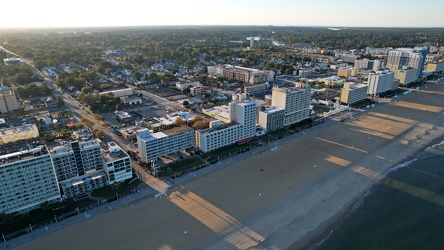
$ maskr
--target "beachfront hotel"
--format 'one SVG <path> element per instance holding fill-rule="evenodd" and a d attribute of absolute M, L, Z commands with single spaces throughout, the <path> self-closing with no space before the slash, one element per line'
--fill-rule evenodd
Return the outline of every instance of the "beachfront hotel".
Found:
<path fill-rule="evenodd" d="M 419 78 L 423 71 L 428 48 L 426 47 L 416 47 L 414 48 L 400 48 L 390 51 L 388 55 L 387 62 L 387 68 L 394 72 L 409 67 L 418 69 L 415 72 L 415 80 Z"/>
<path fill-rule="evenodd" d="M 285 109 L 283 108 L 278 108 L 273 106 L 268 108 L 265 107 L 261 107 L 261 109 L 258 113 L 258 123 L 261 128 L 265 129 L 266 133 L 271 132 L 280 129 L 284 127 L 284 123 Z"/>
<path fill-rule="evenodd" d="M 393 72 L 389 70 L 380 69 L 374 73 L 369 73 L 367 82 L 368 84 L 367 94 L 372 95 L 377 95 L 386 91 L 391 90 L 393 89 L 394 85 L 394 72 Z"/>
<path fill-rule="evenodd" d="M 23 213 L 35 209 L 45 202 L 54 202 L 61 201 L 61 196 L 50 154 L 46 146 L 39 146 L 21 150 L 13 150 L 13 152 L 6 154 L 0 156 L 0 213 L 11 213 L 16 212 Z"/>
<path fill-rule="evenodd" d="M 225 121 L 220 120 L 210 121 L 210 128 L 196 131 L 196 145 L 202 152 L 207 152 L 226 146 L 230 145 L 242 140 L 251 138 L 255 136 L 256 126 L 256 103 L 239 98 L 239 99 L 229 103 Z"/>
<path fill-rule="evenodd" d="M 137 131 L 137 141 L 138 145 L 139 155 L 145 162 L 155 161 L 160 157 L 166 155 L 190 148 L 194 146 L 194 130 L 187 126 L 182 126 L 180 127 L 176 127 L 160 132 L 152 133 L 154 132 L 147 129 L 142 129 Z"/>
<path fill-rule="evenodd" d="M 368 85 L 364 84 L 349 82 L 346 82 L 341 90 L 340 101 L 342 103 L 351 104 L 366 99 L 367 95 Z"/>
<path fill-rule="evenodd" d="M 272 101 L 271 106 L 284 109 L 284 121 L 283 125 L 286 126 L 297 123 L 305 119 L 309 119 L 310 107 L 310 100 L 311 102 L 310 90 L 306 89 L 288 88 L 282 88 L 274 87 L 272 91 Z"/>
<path fill-rule="evenodd" d="M 102 155 L 104 159 L 104 166 L 105 166 L 104 170 L 109 179 L 108 184 L 113 184 L 117 182 L 122 182 L 132 177 L 132 170 L 130 158 L 128 154 L 122 150 L 115 142 L 111 142 L 106 145 L 106 147 L 102 149 Z"/>
<path fill-rule="evenodd" d="M 103 170 L 104 164 L 103 158 L 101 152 L 101 148 L 97 140 L 81 141 L 73 141 L 69 142 L 61 140 L 48 144 L 49 151 L 51 155 L 56 174 L 62 193 L 64 199 L 72 197 L 86 193 L 107 185 L 108 181 L 105 171 Z"/>

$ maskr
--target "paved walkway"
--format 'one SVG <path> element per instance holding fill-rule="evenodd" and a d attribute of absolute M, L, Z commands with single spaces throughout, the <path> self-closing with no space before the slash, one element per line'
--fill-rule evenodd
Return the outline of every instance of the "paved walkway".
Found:
<path fill-rule="evenodd" d="M 39 238 L 67 227 L 83 221 L 92 217 L 97 216 L 110 211 L 114 209 L 127 206 L 131 206 L 136 203 L 144 200 L 145 199 L 151 198 L 158 192 L 153 189 L 144 185 L 140 188 L 135 193 L 123 197 L 111 203 L 106 203 L 92 209 L 82 212 L 77 215 L 70 217 L 56 223 L 49 224 L 49 225 L 38 228 L 33 228 L 33 231 L 29 233 L 1 243 L 0 245 L 2 249 L 8 248 L 8 249 L 16 247 L 22 245 L 35 239 Z"/>

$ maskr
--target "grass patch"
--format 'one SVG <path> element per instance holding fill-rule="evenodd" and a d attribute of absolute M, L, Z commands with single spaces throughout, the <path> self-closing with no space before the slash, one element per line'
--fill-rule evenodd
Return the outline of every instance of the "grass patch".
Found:
<path fill-rule="evenodd" d="M 314 111 L 318 113 L 327 112 L 331 111 L 330 110 L 330 108 L 324 105 L 320 105 L 314 104 L 313 107 Z"/>
<path fill-rule="evenodd" d="M 177 173 L 182 172 L 186 170 L 191 169 L 194 167 L 201 167 L 205 165 L 204 161 L 198 157 L 191 157 L 193 158 L 188 158 L 168 165 L 159 169 L 158 176 L 160 177 L 164 177 L 174 175 L 175 171 Z"/>
<path fill-rule="evenodd" d="M 99 189 L 95 190 L 91 193 L 91 196 L 95 197 L 99 197 L 107 199 L 107 198 L 111 198 L 116 196 L 116 193 L 120 194 L 121 193 L 125 193 L 132 190 L 140 184 L 142 182 L 138 179 L 134 180 L 133 182 L 129 183 L 132 179 L 130 180 L 126 180 L 125 182 L 121 183 L 117 183 L 113 185 L 103 187 Z"/>

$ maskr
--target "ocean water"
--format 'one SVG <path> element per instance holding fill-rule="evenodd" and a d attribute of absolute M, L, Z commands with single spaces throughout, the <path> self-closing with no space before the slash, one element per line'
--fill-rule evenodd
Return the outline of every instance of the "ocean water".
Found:
<path fill-rule="evenodd" d="M 362 199 L 358 201 L 348 214 L 343 217 L 337 224 L 332 227 L 330 234 L 311 248 L 316 250 L 333 249 L 357 249 L 362 250 L 369 249 L 444 249 L 444 143 L 434 146 L 419 155 L 415 160 L 399 165 L 387 172 L 383 180 L 373 186 Z"/>

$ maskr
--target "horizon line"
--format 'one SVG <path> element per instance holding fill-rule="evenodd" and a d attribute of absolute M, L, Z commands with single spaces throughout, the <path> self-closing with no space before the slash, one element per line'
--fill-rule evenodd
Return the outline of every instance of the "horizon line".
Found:
<path fill-rule="evenodd" d="M 232 24 L 183 24 L 185 25 L 177 24 L 160 24 L 156 25 L 126 25 L 118 26 L 120 25 L 110 26 L 55 26 L 57 27 L 52 26 L 42 27 L 44 26 L 34 27 L 0 27 L 0 30 L 28 29 L 38 30 L 39 29 L 87 29 L 110 28 L 133 28 L 156 27 L 299 27 L 322 28 L 340 28 L 344 29 L 351 28 L 397 28 L 406 29 L 410 28 L 433 29 L 431 28 L 439 29 L 444 28 L 444 26 L 352 26 L 330 25 L 268 25 L 240 24 L 236 25 Z"/>

